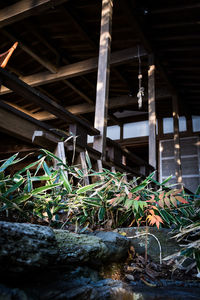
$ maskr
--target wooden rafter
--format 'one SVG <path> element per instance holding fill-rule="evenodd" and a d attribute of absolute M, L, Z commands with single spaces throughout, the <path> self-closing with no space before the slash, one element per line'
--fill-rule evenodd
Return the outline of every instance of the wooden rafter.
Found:
<path fill-rule="evenodd" d="M 88 123 L 87 123 L 76 116 L 72 114 L 57 103 L 45 95 L 36 90 L 25 83 L 5 70 L 0 68 L 0 77 L 4 85 L 14 91 L 19 95 L 26 98 L 27 100 L 35 103 L 39 106 L 53 114 L 58 118 L 63 120 L 66 122 L 77 123 L 84 127 L 91 135 L 99 134 L 99 131 L 88 125 Z"/>
<path fill-rule="evenodd" d="M 136 105 L 138 101 L 137 97 L 121 96 L 120 97 L 116 97 L 112 98 L 109 99 L 108 108 L 109 109 L 115 109 L 123 107 L 127 107 L 129 106 Z M 89 113 L 93 113 L 95 111 L 95 107 L 94 103 L 93 105 L 86 103 L 82 103 L 82 104 L 67 106 L 65 107 L 67 110 L 75 115 L 80 115 Z M 31 113 L 27 110 L 13 103 L 7 102 L 10 105 L 37 119 L 42 121 L 47 120 L 55 119 L 57 117 L 56 116 L 46 111 L 35 113 Z M 161 90 L 157 89 L 156 92 L 156 99 L 159 100 L 169 98 L 171 97 L 171 95 L 168 91 L 168 90 L 163 89 Z M 147 97 L 145 96 L 143 100 L 145 104 L 147 101 Z M 47 95 L 50 97 L 51 99 L 51 95 Z M 47 92 L 45 91 L 41 90 L 43 91 L 41 92 Z"/>
<path fill-rule="evenodd" d="M 92 72 L 96 71 L 98 64 L 98 58 L 92 58 L 80 62 L 68 65 L 61 67 L 58 69 L 56 74 L 53 74 L 49 72 L 43 72 L 21 78 L 23 81 L 31 86 L 36 86 L 45 84 L 58 81 L 65 79 L 83 75 Z M 112 53 L 111 56 L 110 65 L 119 65 L 129 61 L 131 61 L 137 58 L 138 54 L 137 53 L 137 47 L 132 47 L 134 48 L 130 48 Z M 146 55 L 146 51 L 141 47 L 140 51 L 140 55 L 142 56 Z M 7 88 L 2 88 L 1 94 L 7 93 L 10 92 Z"/>
<path fill-rule="evenodd" d="M 0 10 L 0 28 L 2 28 L 8 25 L 10 25 L 16 22 L 24 19 L 31 15 L 45 10 L 54 6 L 55 6 L 59 5 L 69 0 L 57 0 L 53 2 L 51 1 L 53 0 L 39 0 L 35 1 L 29 0 L 20 0 L 22 1 L 18 1 L 14 4 L 6 7 L 5 8 Z"/>

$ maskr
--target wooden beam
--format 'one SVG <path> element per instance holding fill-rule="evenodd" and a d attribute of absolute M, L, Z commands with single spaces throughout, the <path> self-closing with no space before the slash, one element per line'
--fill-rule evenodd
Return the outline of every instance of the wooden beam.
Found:
<path fill-rule="evenodd" d="M 8 105 L 2 101 L 0 101 L 0 130 L 7 133 L 12 136 L 14 136 L 21 140 L 32 143 L 33 137 L 34 132 L 38 132 L 39 131 L 43 133 L 41 137 L 35 140 L 35 144 L 41 147 L 48 148 L 54 146 L 63 139 L 67 139 L 69 136 L 56 130 L 51 128 L 51 126 L 39 121 Z M 88 146 L 84 147 L 77 142 L 76 145 L 76 151 L 79 152 L 85 151 L 85 148 L 88 152 L 90 157 L 95 159 L 99 159 L 101 154 L 99 152 Z M 73 151 L 74 146 L 70 139 L 69 142 L 64 144 L 66 149 Z"/>
<path fill-rule="evenodd" d="M 98 67 L 97 82 L 96 98 L 95 115 L 94 127 L 100 131 L 100 135 L 94 138 L 93 148 L 97 150 L 101 153 L 103 158 L 105 155 L 105 150 L 107 126 L 108 101 L 109 87 L 110 65 L 110 59 L 111 45 L 112 33 L 111 35 L 112 27 L 112 20 L 113 4 L 112 0 L 102 0 L 101 28 L 100 38 Z"/>
<path fill-rule="evenodd" d="M 155 66 L 154 59 L 153 55 L 149 55 L 149 61 L 148 80 L 148 102 L 149 122 L 149 164 L 153 166 L 156 170 L 156 115 L 155 96 Z"/>
<path fill-rule="evenodd" d="M 24 19 L 34 14 L 40 13 L 45 10 L 52 8 L 61 4 L 67 1 L 68 0 L 57 0 L 52 2 L 52 0 L 39 0 L 35 1 L 31 0 L 21 0 L 12 5 L 10 5 L 0 10 L 0 28 L 10 25 L 16 22 Z"/>
<path fill-rule="evenodd" d="M 89 132 L 87 133 L 91 135 L 95 135 L 99 133 L 100 132 L 96 129 L 91 127 L 87 123 L 76 116 L 72 114 L 57 103 L 50 99 L 50 98 L 31 87 L 22 81 L 5 70 L 0 68 L 0 80 L 1 78 L 3 84 L 14 91 L 21 96 L 28 100 L 35 103 L 52 114 L 61 119 L 67 122 L 67 121 L 71 123 L 77 123 L 84 127 Z"/>
<path fill-rule="evenodd" d="M 108 109 L 115 109 L 129 106 L 136 105 L 138 101 L 137 97 L 124 96 L 120 96 L 120 97 L 109 98 Z M 68 106 L 65 107 L 68 111 L 75 115 L 80 115 L 89 113 L 93 113 L 95 111 L 95 107 L 94 104 L 82 103 L 81 104 Z M 56 116 L 46 111 L 35 113 L 31 113 L 27 110 L 14 103 L 11 103 L 7 101 L 4 101 L 8 104 L 14 107 L 19 110 L 20 110 L 36 119 L 41 121 L 54 119 L 57 117 Z M 161 90 L 157 89 L 156 92 L 156 99 L 159 100 L 167 98 L 171 98 L 171 94 L 169 93 L 168 89 L 163 89 Z M 146 103 L 148 99 L 146 96 L 143 98 L 143 102 Z M 49 97 L 51 97 L 50 94 Z"/>
<path fill-rule="evenodd" d="M 18 41 L 18 44 L 20 48 L 28 54 L 39 63 L 48 70 L 52 73 L 56 73 L 57 71 L 56 67 L 54 66 L 49 62 L 46 59 L 42 58 L 39 56 L 29 47 L 22 41 L 17 37 L 15 36 L 10 32 L 3 29 L 2 28 L 1 32 L 12 41 Z"/>
<path fill-rule="evenodd" d="M 175 168 L 175 174 L 177 182 L 177 183 L 182 184 L 182 176 L 181 157 L 180 141 L 179 132 L 179 115 L 178 100 L 177 96 L 173 96 L 172 100 L 173 110 L 174 131 L 174 150 Z"/>
<path fill-rule="evenodd" d="M 151 10 L 151 14 L 157 14 L 172 13 L 176 12 L 185 11 L 188 13 L 188 10 L 196 9 L 200 8 L 200 3 L 196 3 L 192 4 L 184 5 L 183 4 L 181 5 L 169 7 L 168 4 L 166 7 L 162 8 L 153 9 Z"/>
<path fill-rule="evenodd" d="M 58 68 L 57 73 L 53 74 L 49 72 L 45 72 L 39 73 L 33 75 L 27 76 L 21 78 L 23 81 L 31 86 L 36 86 L 45 84 L 62 80 L 68 78 L 76 77 L 85 74 L 96 71 L 96 70 L 98 66 L 98 58 L 92 58 L 90 59 L 68 65 Z M 115 52 L 111 55 L 110 66 L 122 64 L 126 62 L 131 61 L 137 58 L 138 57 L 137 48 L 138 47 L 133 47 L 135 48 L 130 48 L 123 50 Z M 146 55 L 146 51 L 141 47 L 140 48 L 140 52 L 141 56 L 145 56 Z M 0 94 L 3 94 L 11 92 L 7 89 L 3 87 Z"/>

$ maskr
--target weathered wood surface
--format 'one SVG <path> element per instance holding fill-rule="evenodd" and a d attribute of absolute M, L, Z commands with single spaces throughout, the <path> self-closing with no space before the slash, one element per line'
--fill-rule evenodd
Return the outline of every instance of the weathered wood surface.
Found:
<path fill-rule="evenodd" d="M 96 57 L 72 64 L 68 65 L 58 68 L 57 73 L 53 74 L 49 72 L 45 72 L 39 73 L 21 78 L 23 81 L 32 86 L 36 86 L 53 82 L 59 81 L 65 79 L 83 75 L 92 72 L 96 71 L 96 70 L 98 66 L 98 58 Z M 118 65 L 122 64 L 126 62 L 127 63 L 137 58 L 137 47 L 132 47 L 134 48 L 131 48 L 115 52 L 111 54 L 110 65 Z M 7 93 L 10 92 L 7 88 L 2 88 L 1 94 Z M 146 50 L 145 52 L 141 46 L 141 55 L 146 55 Z"/>
<path fill-rule="evenodd" d="M 52 7 L 52 0 L 39 0 L 35 1 L 29 0 L 21 0 L 14 4 L 6 7 L 5 8 L 0 10 L 0 28 L 4 27 L 5 26 L 10 25 L 15 22 L 22 20 L 27 17 L 34 14 L 45 10 Z M 61 4 L 69 0 L 56 0 L 53 4 L 54 6 L 57 5 Z"/>
<path fill-rule="evenodd" d="M 18 94 L 26 99 L 35 103 L 44 109 L 48 111 L 59 118 L 60 119 L 73 123 L 78 123 L 82 126 L 86 128 L 89 134 L 94 135 L 99 133 L 98 129 L 93 128 L 86 122 L 71 113 L 64 108 L 60 105 L 48 97 L 16 77 L 5 70 L 0 68 L 0 79 L 2 80 L 3 84 L 10 88 Z"/>
<path fill-rule="evenodd" d="M 148 102 L 149 122 L 149 164 L 153 166 L 156 170 L 156 122 L 156 112 L 155 93 L 155 64 L 153 55 L 149 55 L 149 61 L 148 80 Z"/>
<path fill-rule="evenodd" d="M 105 150 L 107 127 L 108 103 L 109 86 L 110 68 L 110 55 L 111 51 L 112 29 L 112 22 L 113 4 L 113 0 L 102 0 L 101 30 L 100 34 L 99 55 L 97 81 L 96 97 L 95 116 L 94 127 L 100 131 L 100 135 L 95 137 L 94 138 L 93 148 L 97 150 L 102 153 L 102 157 L 106 156 L 105 155 Z"/>

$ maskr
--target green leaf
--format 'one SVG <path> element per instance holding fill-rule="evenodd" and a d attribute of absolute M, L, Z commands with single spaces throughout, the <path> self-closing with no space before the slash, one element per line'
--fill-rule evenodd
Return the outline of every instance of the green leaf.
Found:
<path fill-rule="evenodd" d="M 42 175 L 44 176 L 33 176 L 31 179 L 31 181 L 47 181 L 53 178 L 50 177 L 52 176 L 48 176 Z"/>
<path fill-rule="evenodd" d="M 100 183 L 102 182 L 99 182 L 92 184 L 84 186 L 85 187 L 82 187 L 76 191 L 77 194 L 86 193 L 84 192 L 90 191 L 95 187 L 102 184 Z"/>
<path fill-rule="evenodd" d="M 133 209 L 135 209 L 138 213 L 139 205 L 139 201 L 135 200 L 133 200 Z"/>
<path fill-rule="evenodd" d="M 11 200 L 17 204 L 19 204 L 23 202 L 24 202 L 32 197 L 32 195 L 30 194 L 25 194 L 27 195 L 23 195 L 13 199 Z"/>
<path fill-rule="evenodd" d="M 101 204 L 95 201 L 93 201 L 89 199 L 85 199 L 84 198 L 83 203 L 93 206 L 97 207 L 101 207 Z"/>
<path fill-rule="evenodd" d="M 90 158 L 87 150 L 86 149 L 85 155 L 87 164 L 89 169 L 92 169 L 92 166 Z"/>
<path fill-rule="evenodd" d="M 98 212 L 98 217 L 99 221 L 103 221 L 104 220 L 105 212 L 105 208 L 103 207 L 101 207 Z"/>
<path fill-rule="evenodd" d="M 3 172 L 6 168 L 10 166 L 18 155 L 18 154 L 19 153 L 15 154 L 5 161 L 1 167 L 0 168 L 0 172 Z"/>
<path fill-rule="evenodd" d="M 52 190 L 57 187 L 61 185 L 61 183 L 57 184 L 54 184 L 45 186 L 39 187 L 33 190 L 31 194 L 34 195 L 44 192 L 48 190 Z"/>
<path fill-rule="evenodd" d="M 45 172 L 48 176 L 51 176 L 51 171 L 46 162 L 44 160 L 43 167 L 43 168 Z"/>
<path fill-rule="evenodd" d="M 30 164 L 22 169 L 16 173 L 17 175 L 21 174 L 25 172 L 29 169 L 40 163 L 40 162 L 43 158 L 40 159 Z"/>
<path fill-rule="evenodd" d="M 137 192 L 144 189 L 148 184 L 148 182 L 143 182 L 143 183 L 131 189 L 130 192 L 133 193 Z"/>
<path fill-rule="evenodd" d="M 31 175 L 29 170 L 27 170 L 27 192 L 30 193 L 33 188 L 31 179 Z"/>
<path fill-rule="evenodd" d="M 42 151 L 50 157 L 58 161 L 63 165 L 65 165 L 62 160 L 63 159 L 61 159 L 49 151 L 44 149 L 41 149 L 41 151 Z"/>
<path fill-rule="evenodd" d="M 73 192 L 72 191 L 72 188 L 65 172 L 61 169 L 61 176 L 63 180 L 63 184 L 64 186 L 68 192 L 69 193 Z"/>
<path fill-rule="evenodd" d="M 23 177 L 20 181 L 15 184 L 10 188 L 1 196 L 5 197 L 9 196 L 8 195 L 12 193 L 16 190 L 23 184 L 24 180 Z"/>
<path fill-rule="evenodd" d="M 161 184 L 162 185 L 166 185 L 164 184 L 168 183 L 168 180 L 169 182 L 172 178 L 172 175 L 169 176 L 169 177 L 164 180 Z"/>

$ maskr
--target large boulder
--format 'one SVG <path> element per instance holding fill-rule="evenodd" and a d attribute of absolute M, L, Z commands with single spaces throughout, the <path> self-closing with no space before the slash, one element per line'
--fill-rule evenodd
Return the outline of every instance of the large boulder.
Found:
<path fill-rule="evenodd" d="M 33 268 L 44 267 L 48 265 L 54 263 L 59 253 L 56 242 L 55 235 L 52 229 L 48 227 L 31 224 L 14 223 L 6 222 L 0 222 L 0 265 L 2 270 L 9 271 L 19 272 Z"/>
<path fill-rule="evenodd" d="M 88 262 L 97 264 L 101 264 L 106 261 L 118 261 L 126 257 L 128 252 L 129 246 L 129 240 L 125 237 L 117 233 L 111 232 L 98 232 L 90 234 L 77 234 L 68 232 L 61 230 L 54 230 L 55 234 L 58 245 L 60 252 L 59 259 L 62 263 L 69 262 Z"/>
<path fill-rule="evenodd" d="M 77 234 L 65 231 L 66 230 L 53 230 L 49 227 L 30 224 L 4 222 L 0 222 L 0 269 L 5 271 L 18 272 L 34 269 L 43 268 L 47 266 L 69 265 L 72 263 L 89 263 L 99 265 L 107 261 L 119 261 L 127 256 L 129 245 L 129 240 L 119 234 L 112 232 L 104 232 L 91 235 L 85 234 Z"/>

